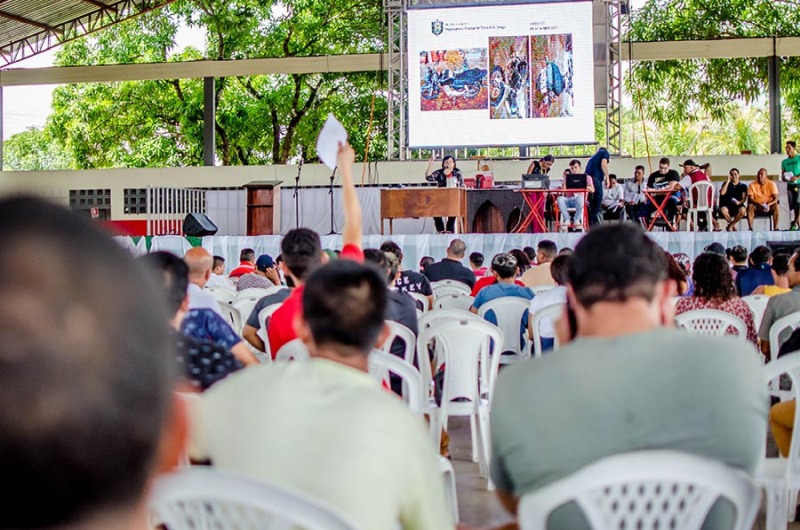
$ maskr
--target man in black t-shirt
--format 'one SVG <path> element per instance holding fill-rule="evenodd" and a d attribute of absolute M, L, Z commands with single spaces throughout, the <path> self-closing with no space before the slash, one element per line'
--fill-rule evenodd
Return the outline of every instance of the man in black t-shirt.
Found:
<path fill-rule="evenodd" d="M 680 176 L 676 170 L 670 168 L 670 160 L 667 158 L 661 158 L 659 162 L 659 169 L 649 175 L 647 182 L 647 190 L 662 189 L 670 189 L 676 191 L 680 190 Z M 677 213 L 677 209 L 679 198 L 676 193 L 673 193 L 668 200 L 665 208 L 665 212 L 668 218 L 672 219 Z M 648 202 L 645 212 L 646 217 L 650 217 L 655 212 L 656 207 L 652 202 Z M 662 197 L 657 197 L 657 200 L 661 201 Z"/>
<path fill-rule="evenodd" d="M 729 172 L 728 178 L 720 190 L 719 209 L 718 207 L 716 219 L 723 218 L 728 222 L 726 230 L 731 231 L 736 231 L 736 225 L 746 214 L 746 207 L 748 186 L 740 181 L 739 169 L 733 168 Z"/>
<path fill-rule="evenodd" d="M 387 241 L 380 245 L 380 250 L 394 254 L 401 263 L 399 276 L 395 282 L 395 287 L 402 292 L 418 293 L 428 297 L 428 308 L 432 307 L 433 299 L 433 292 L 428 278 L 421 273 L 411 270 L 406 270 L 402 268 L 403 253 L 398 244 L 392 241 Z M 421 310 L 427 309 L 420 306 Z"/>
<path fill-rule="evenodd" d="M 473 272 L 469 268 L 462 266 L 461 261 L 465 258 L 466 246 L 464 241 L 460 239 L 454 239 L 450 243 L 447 249 L 447 256 L 439 262 L 432 264 L 425 268 L 423 273 L 430 282 L 434 282 L 448 279 L 463 282 L 471 289 L 476 282 L 476 278 Z"/>

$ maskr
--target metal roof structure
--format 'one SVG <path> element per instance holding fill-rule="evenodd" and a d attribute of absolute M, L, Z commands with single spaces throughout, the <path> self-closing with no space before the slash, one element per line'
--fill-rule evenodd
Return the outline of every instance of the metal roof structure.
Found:
<path fill-rule="evenodd" d="M 167 5 L 174 0 L 0 0 L 0 67 L 4 67 L 121 21 Z"/>

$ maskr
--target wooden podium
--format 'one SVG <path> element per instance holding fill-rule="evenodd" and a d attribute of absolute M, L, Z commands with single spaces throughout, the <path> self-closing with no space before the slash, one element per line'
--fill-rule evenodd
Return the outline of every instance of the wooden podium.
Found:
<path fill-rule="evenodd" d="M 450 217 L 457 217 L 456 233 L 465 233 L 467 225 L 466 221 L 467 209 L 467 190 L 463 188 L 445 188 L 423 187 L 417 188 L 381 189 L 381 234 L 384 234 L 384 219 L 389 219 L 389 233 L 393 234 L 393 220 L 399 218 Z"/>
<path fill-rule="evenodd" d="M 257 181 L 243 185 L 246 190 L 247 224 L 247 235 L 271 235 L 276 233 L 276 227 L 280 230 L 280 212 L 279 187 L 282 181 Z"/>

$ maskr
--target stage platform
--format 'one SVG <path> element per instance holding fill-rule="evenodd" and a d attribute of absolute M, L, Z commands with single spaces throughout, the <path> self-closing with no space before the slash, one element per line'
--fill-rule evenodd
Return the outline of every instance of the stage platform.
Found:
<path fill-rule="evenodd" d="M 562 234 L 556 233 L 538 234 L 482 234 L 440 235 L 425 234 L 411 235 L 364 235 L 364 248 L 373 248 L 390 239 L 398 243 L 405 253 L 403 264 L 406 269 L 417 269 L 420 258 L 430 256 L 438 260 L 445 256 L 445 250 L 450 240 L 456 237 L 463 239 L 467 246 L 467 253 L 478 251 L 485 255 L 488 262 L 494 254 L 528 246 L 535 247 L 538 241 L 547 239 L 555 241 L 559 249 L 566 247 L 574 248 L 583 235 L 579 233 Z M 650 236 L 661 246 L 672 253 L 684 252 L 693 258 L 712 242 L 720 242 L 726 249 L 738 244 L 750 250 L 759 245 L 788 246 L 800 245 L 800 232 L 780 231 L 767 231 L 755 232 L 743 231 L 739 232 L 651 232 Z M 239 252 L 243 248 L 253 248 L 257 255 L 265 253 L 275 257 L 280 253 L 281 236 L 213 236 L 195 240 L 210 252 L 225 258 L 227 270 L 231 270 L 238 265 Z M 142 255 L 151 250 L 166 250 L 181 256 L 193 245 L 188 239 L 180 236 L 159 236 L 151 238 L 138 238 L 120 237 L 114 238 L 135 255 Z M 322 236 L 322 244 L 324 248 L 336 249 L 341 248 L 341 235 Z M 604 258 L 600 254 L 597 259 Z"/>

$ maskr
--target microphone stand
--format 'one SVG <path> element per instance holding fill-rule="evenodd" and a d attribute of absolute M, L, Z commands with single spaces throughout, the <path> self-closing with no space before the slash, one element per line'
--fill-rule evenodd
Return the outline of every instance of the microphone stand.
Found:
<path fill-rule="evenodd" d="M 330 183 L 329 186 L 330 208 L 330 230 L 327 235 L 334 235 L 339 234 L 335 231 L 334 224 L 334 202 L 333 189 L 336 167 L 335 167 L 332 173 L 329 178 Z"/>
<path fill-rule="evenodd" d="M 295 180 L 294 190 L 293 197 L 295 205 L 296 223 L 296 228 L 300 227 L 299 197 L 299 185 L 301 173 L 303 165 L 302 154 L 299 162 L 298 171 Z"/>

